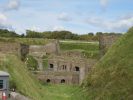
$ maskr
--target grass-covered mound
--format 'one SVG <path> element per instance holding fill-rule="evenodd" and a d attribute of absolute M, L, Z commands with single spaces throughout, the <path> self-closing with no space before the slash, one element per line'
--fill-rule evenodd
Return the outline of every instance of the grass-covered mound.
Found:
<path fill-rule="evenodd" d="M 0 54 L 1 58 L 0 63 L 0 70 L 2 70 L 7 71 L 10 75 L 10 85 L 14 86 L 15 88 L 16 86 L 16 90 L 21 93 L 33 99 L 34 100 L 42 100 L 43 96 L 41 92 L 43 88 L 39 83 L 38 81 L 34 79 L 30 73 L 26 70 L 26 66 L 25 68 L 23 61 L 22 63 L 20 59 L 19 61 L 19 58 L 13 55 L 6 55 Z"/>
<path fill-rule="evenodd" d="M 88 96 L 87 95 L 86 100 L 133 100 L 133 28 L 130 28 L 128 32 L 113 45 L 106 54 L 92 70 L 89 75 L 84 85 L 86 87 Z"/>

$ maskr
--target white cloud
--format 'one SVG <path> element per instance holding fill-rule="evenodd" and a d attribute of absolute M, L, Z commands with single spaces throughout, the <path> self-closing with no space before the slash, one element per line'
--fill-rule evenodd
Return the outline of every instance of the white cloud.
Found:
<path fill-rule="evenodd" d="M 0 13 L 0 23 L 7 20 L 7 17 L 2 13 Z"/>
<path fill-rule="evenodd" d="M 66 29 L 62 26 L 54 26 L 53 29 L 53 31 L 61 31 Z"/>
<path fill-rule="evenodd" d="M 9 1 L 6 7 L 6 10 L 11 10 L 18 9 L 20 5 L 20 1 L 18 0 L 9 0 Z"/>
<path fill-rule="evenodd" d="M 108 1 L 109 0 L 100 0 L 100 3 L 104 10 L 107 6 L 108 2 Z"/>
<path fill-rule="evenodd" d="M 72 19 L 68 13 L 62 12 L 64 13 L 62 13 L 58 16 L 58 20 L 65 21 L 71 21 Z"/>
<path fill-rule="evenodd" d="M 38 27 L 34 26 L 33 26 L 29 29 L 32 31 L 37 31 L 38 32 L 42 30 Z"/>
<path fill-rule="evenodd" d="M 0 29 L 6 29 L 13 30 L 11 25 L 10 25 L 8 21 L 7 16 L 2 13 L 0 13 Z"/>
<path fill-rule="evenodd" d="M 104 30 L 109 31 L 116 31 L 121 32 L 126 31 L 129 27 L 133 26 L 133 16 L 129 17 L 127 17 L 115 20 L 107 21 L 109 20 L 104 20 L 100 18 L 90 18 L 85 21 L 90 25 L 101 28 Z"/>

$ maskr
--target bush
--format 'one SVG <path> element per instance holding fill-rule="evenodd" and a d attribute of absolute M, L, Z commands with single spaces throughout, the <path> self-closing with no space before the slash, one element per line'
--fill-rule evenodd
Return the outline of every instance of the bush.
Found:
<path fill-rule="evenodd" d="M 38 66 L 38 63 L 36 59 L 34 58 L 32 57 L 34 56 L 28 55 L 26 60 L 27 66 L 28 69 L 31 70 L 37 70 Z"/>

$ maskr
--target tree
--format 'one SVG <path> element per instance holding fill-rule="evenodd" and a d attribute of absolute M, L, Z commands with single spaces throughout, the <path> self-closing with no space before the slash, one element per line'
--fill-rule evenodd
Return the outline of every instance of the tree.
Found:
<path fill-rule="evenodd" d="M 91 32 L 87 34 L 90 36 L 94 36 L 94 33 Z"/>
<path fill-rule="evenodd" d="M 18 37 L 20 36 L 13 31 L 10 31 L 6 29 L 0 29 L 0 37 Z"/>

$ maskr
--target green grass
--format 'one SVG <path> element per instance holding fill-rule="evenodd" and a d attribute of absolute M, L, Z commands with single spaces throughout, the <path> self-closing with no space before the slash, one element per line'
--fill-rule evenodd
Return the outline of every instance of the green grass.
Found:
<path fill-rule="evenodd" d="M 23 62 L 20 61 L 19 58 L 13 55 L 4 55 L 4 61 L 0 62 L 0 69 L 3 70 L 4 70 L 10 73 L 11 77 L 10 76 L 10 80 L 16 84 L 17 90 L 19 92 L 27 96 L 28 96 L 34 100 L 40 100 L 44 97 L 43 96 L 41 92 L 43 87 L 40 85 L 38 81 L 36 81 L 28 71 L 26 67 Z"/>
<path fill-rule="evenodd" d="M 83 95 L 87 98 L 83 100 L 133 100 L 133 28 L 129 30 L 128 33 L 123 36 L 113 45 L 102 59 L 96 65 L 92 70 L 88 76 L 88 77 L 84 83 L 83 85 L 86 89 L 87 90 L 83 89 L 82 91 L 86 91 Z M 81 92 L 77 93 L 80 94 L 80 93 Z M 77 96 L 76 94 L 75 96 Z M 87 94 L 89 95 L 86 95 Z"/>
<path fill-rule="evenodd" d="M 85 42 L 77 41 L 79 42 L 73 41 L 64 41 L 66 42 L 63 41 L 61 42 L 60 43 L 60 47 L 62 51 L 75 51 L 76 53 L 76 51 L 80 52 L 88 58 L 99 58 L 99 43 L 97 42 Z"/>
<path fill-rule="evenodd" d="M 48 91 L 46 94 L 48 95 L 44 97 L 46 98 L 44 99 L 49 100 L 78 100 L 76 99 L 72 99 L 72 95 L 78 90 L 81 88 L 78 86 L 63 85 L 49 85 L 44 88 L 47 89 Z"/>
<path fill-rule="evenodd" d="M 95 51 L 99 50 L 99 44 L 97 43 L 82 43 L 78 42 L 80 43 L 66 42 L 60 42 L 60 46 L 61 50 L 78 50 L 76 49 L 81 50 L 91 51 Z"/>
<path fill-rule="evenodd" d="M 0 37 L 0 41 L 5 42 L 15 42 L 29 45 L 44 45 L 48 43 L 53 41 L 53 39 L 49 39 L 35 38 L 8 38 Z"/>

